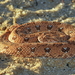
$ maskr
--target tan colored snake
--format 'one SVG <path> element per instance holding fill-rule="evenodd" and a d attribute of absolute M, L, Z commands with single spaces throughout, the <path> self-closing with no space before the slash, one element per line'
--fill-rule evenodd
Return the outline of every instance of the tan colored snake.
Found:
<path fill-rule="evenodd" d="M 14 25 L 6 29 L 5 33 L 4 34 L 0 36 L 0 53 L 4 53 L 10 55 L 20 56 L 25 57 L 34 57 L 45 56 L 53 58 L 64 58 L 75 57 L 75 27 L 71 25 L 57 22 L 43 21 L 41 22 L 37 22 L 27 23 L 20 25 Z"/>

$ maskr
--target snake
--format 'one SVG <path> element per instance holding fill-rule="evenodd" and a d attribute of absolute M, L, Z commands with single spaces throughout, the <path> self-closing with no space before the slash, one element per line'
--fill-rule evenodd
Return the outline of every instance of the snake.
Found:
<path fill-rule="evenodd" d="M 5 33 L 0 36 L 0 53 L 5 53 L 3 54 L 11 55 L 19 57 L 43 57 L 58 58 L 68 58 L 75 57 L 75 26 L 65 23 L 56 22 L 48 21 L 37 21 L 39 22 L 34 22 L 22 24 L 21 25 L 19 24 L 12 25 L 5 30 Z"/>

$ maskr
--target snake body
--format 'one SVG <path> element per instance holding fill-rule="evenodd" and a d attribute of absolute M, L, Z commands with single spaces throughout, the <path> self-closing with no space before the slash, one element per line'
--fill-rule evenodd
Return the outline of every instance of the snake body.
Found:
<path fill-rule="evenodd" d="M 35 22 L 27 23 L 21 25 L 15 24 L 17 25 L 13 25 L 6 29 L 5 33 L 4 34 L 0 36 L 0 53 L 4 53 L 10 55 L 18 56 L 27 57 L 37 57 L 44 56 L 54 58 L 64 58 L 75 57 L 75 27 L 71 25 L 57 22 L 43 21 L 39 22 Z"/>

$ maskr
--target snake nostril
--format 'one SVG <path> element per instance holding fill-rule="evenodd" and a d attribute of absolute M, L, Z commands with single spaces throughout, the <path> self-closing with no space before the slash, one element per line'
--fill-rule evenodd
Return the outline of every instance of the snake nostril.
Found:
<path fill-rule="evenodd" d="M 71 49 L 68 47 L 63 47 L 62 50 L 62 52 L 67 52 Z"/>
<path fill-rule="evenodd" d="M 47 29 L 50 30 L 52 29 L 53 25 L 47 25 Z"/>
<path fill-rule="evenodd" d="M 45 52 L 48 52 L 49 53 L 51 49 L 52 48 L 46 47 L 48 48 L 44 48 Z"/>

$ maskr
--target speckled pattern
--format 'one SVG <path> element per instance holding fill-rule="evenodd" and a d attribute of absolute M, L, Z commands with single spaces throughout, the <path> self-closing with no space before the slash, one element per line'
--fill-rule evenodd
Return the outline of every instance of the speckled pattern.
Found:
<path fill-rule="evenodd" d="M 10 25 L 15 25 L 15 23 L 19 24 L 30 23 L 28 22 L 44 21 L 49 21 L 65 23 L 75 26 L 75 0 L 64 0 L 64 2 L 61 1 L 63 0 L 0 0 L 0 35 L 4 33 L 7 27 L 12 26 Z M 0 54 L 0 74 L 3 75 L 75 75 L 75 58 L 68 58 L 62 59 L 56 58 L 58 59 L 46 57 L 30 58 L 21 57 L 11 56 L 4 54 Z"/>
<path fill-rule="evenodd" d="M 8 28 L 2 36 L 0 36 L 0 53 L 4 53 L 6 54 L 18 56 L 25 57 L 37 57 L 44 56 L 54 58 L 66 58 L 75 57 L 75 27 L 68 24 L 61 23 L 57 22 L 43 21 L 38 22 L 40 21 L 36 22 L 27 23 L 22 25 L 14 25 Z"/>

